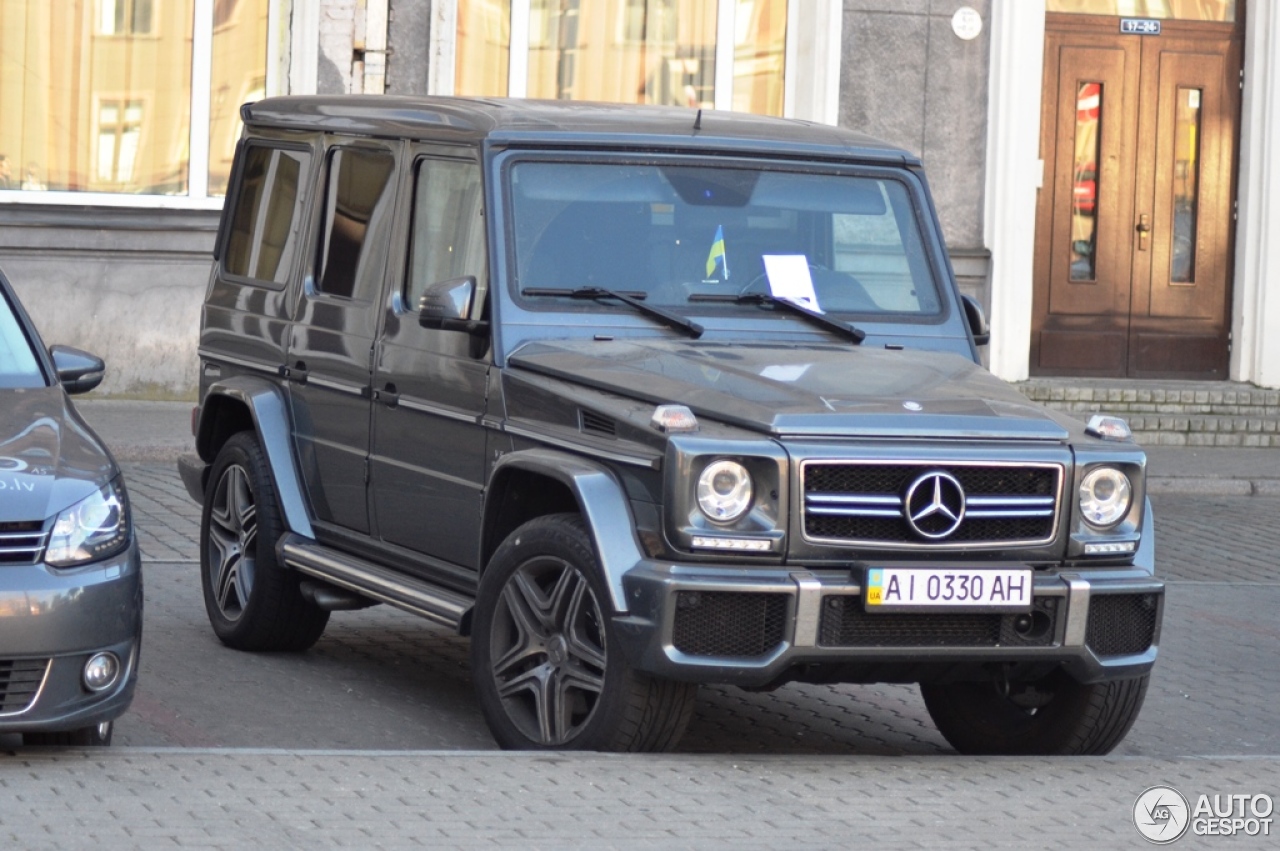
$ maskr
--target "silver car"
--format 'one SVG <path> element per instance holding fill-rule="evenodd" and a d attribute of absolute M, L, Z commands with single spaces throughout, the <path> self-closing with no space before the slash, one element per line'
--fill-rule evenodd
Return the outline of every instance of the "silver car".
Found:
<path fill-rule="evenodd" d="M 4 275 L 0 272 L 0 734 L 21 733 L 26 745 L 108 745 L 114 720 L 130 706 L 136 683 L 143 605 L 141 564 L 124 483 L 112 456 L 72 406 L 67 394 L 91 391 L 101 380 L 105 364 L 98 358 L 62 345 L 46 349 Z"/>

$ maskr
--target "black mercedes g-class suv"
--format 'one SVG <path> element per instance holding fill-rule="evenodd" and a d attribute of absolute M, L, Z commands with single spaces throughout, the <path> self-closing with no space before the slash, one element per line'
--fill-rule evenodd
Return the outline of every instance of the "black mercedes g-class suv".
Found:
<path fill-rule="evenodd" d="M 1145 458 L 1122 421 L 1100 417 L 1086 425 L 1034 406 L 978 365 L 987 330 L 979 305 L 959 294 L 918 158 L 847 130 L 755 116 L 675 109 L 517 101 L 345 96 L 275 98 L 248 105 L 202 315 L 197 453 L 180 464 L 189 492 L 202 503 L 201 574 L 208 615 L 222 642 L 244 650 L 307 649 L 322 635 L 331 611 L 386 602 L 470 635 L 478 703 L 502 747 L 649 750 L 673 747 L 688 720 L 699 682 L 768 689 L 789 682 L 919 682 L 930 715 L 957 750 L 975 753 L 1107 753 L 1138 715 L 1156 653 L 1165 591 L 1154 575 L 1153 519 L 1145 493 Z"/>

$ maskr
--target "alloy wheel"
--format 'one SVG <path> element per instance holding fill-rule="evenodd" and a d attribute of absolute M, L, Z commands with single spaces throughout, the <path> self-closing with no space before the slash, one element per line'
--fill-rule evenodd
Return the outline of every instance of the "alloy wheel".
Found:
<path fill-rule="evenodd" d="M 541 745 L 558 746 L 569 742 L 586 727 L 602 697 L 607 663 L 604 623 L 598 601 L 585 576 L 575 566 L 559 558 L 541 557 L 528 561 L 515 570 L 503 588 L 491 628 L 491 672 L 505 713 L 526 738 Z"/>
<path fill-rule="evenodd" d="M 236 463 L 225 469 L 215 489 L 210 514 L 207 559 L 214 599 L 222 615 L 231 621 L 238 620 L 248 604 L 253 585 L 256 561 L 257 527 L 256 504 L 247 471 Z"/>

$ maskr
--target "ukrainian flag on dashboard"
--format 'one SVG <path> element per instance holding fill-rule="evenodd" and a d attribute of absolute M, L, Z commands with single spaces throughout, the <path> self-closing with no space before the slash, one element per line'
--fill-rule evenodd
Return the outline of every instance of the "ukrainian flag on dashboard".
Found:
<path fill-rule="evenodd" d="M 727 259 L 722 226 L 717 226 L 715 237 L 706 262 L 706 277 L 711 278 L 718 268 L 722 271 L 724 281 L 729 278 L 729 271 L 727 267 Z"/>

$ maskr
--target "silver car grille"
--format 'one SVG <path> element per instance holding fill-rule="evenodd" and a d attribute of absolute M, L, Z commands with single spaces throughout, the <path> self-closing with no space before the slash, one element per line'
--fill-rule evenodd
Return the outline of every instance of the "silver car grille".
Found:
<path fill-rule="evenodd" d="M 46 535 L 42 522 L 9 522 L 0 524 L 0 566 L 15 565 L 28 565 L 37 563 L 40 559 L 46 543 Z"/>
<path fill-rule="evenodd" d="M 1061 503 L 1063 467 L 1054 463 L 897 461 L 845 461 L 809 460 L 801 465 L 804 537 L 811 542 L 901 548 L 935 548 L 953 546 L 1033 546 L 1047 543 L 1053 539 Z"/>

